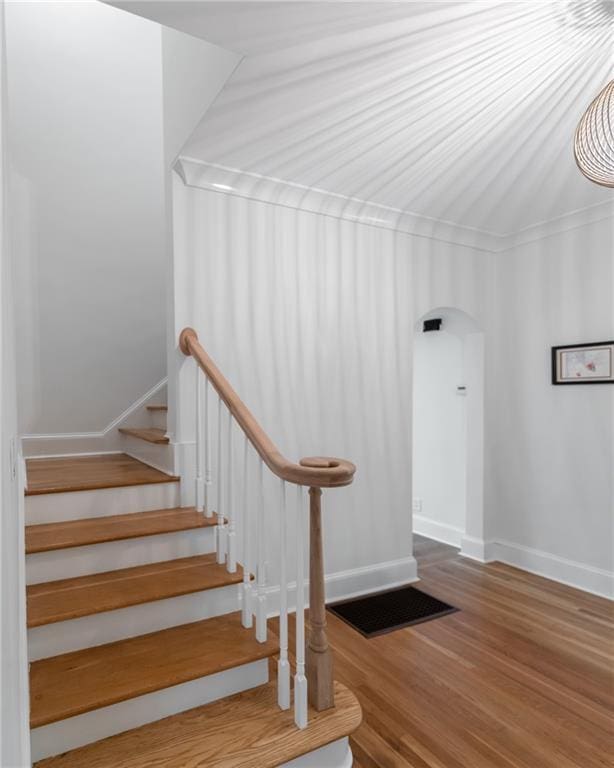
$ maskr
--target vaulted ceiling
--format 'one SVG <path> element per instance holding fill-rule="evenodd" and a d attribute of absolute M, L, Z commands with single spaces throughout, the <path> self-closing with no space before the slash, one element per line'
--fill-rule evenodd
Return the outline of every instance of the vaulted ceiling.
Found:
<path fill-rule="evenodd" d="M 184 154 L 203 160 L 356 197 L 435 218 L 505 234 L 586 207 L 612 202 L 613 192 L 590 183 L 577 170 L 573 156 L 573 133 L 584 108 L 613 75 L 614 3 L 610 0 L 551 1 L 385 2 L 114 2 L 119 6 L 244 54 L 242 61 L 184 149 Z"/>

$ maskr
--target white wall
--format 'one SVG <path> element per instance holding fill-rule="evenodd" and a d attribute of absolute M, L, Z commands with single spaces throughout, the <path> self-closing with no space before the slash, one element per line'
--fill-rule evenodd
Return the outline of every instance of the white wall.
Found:
<path fill-rule="evenodd" d="M 423 333 L 421 328 L 416 334 L 414 346 L 413 470 L 414 527 L 416 532 L 459 546 L 465 530 L 467 449 L 466 442 L 466 397 L 458 393 L 457 387 L 465 386 L 463 340 L 448 329 L 446 320 L 440 331 Z"/>
<path fill-rule="evenodd" d="M 7 138 L 6 67 L 5 48 L 4 3 L 0 0 L 0 180 L 0 358 L 0 499 L 1 505 L 0 528 L 0 764 L 5 768 L 18 768 L 29 765 L 29 745 L 26 641 L 25 636 L 25 556 L 23 529 L 23 489 L 17 439 L 17 403 L 15 365 L 15 351 L 13 257 L 8 236 L 7 195 L 9 188 L 8 183 L 6 142 Z"/>
<path fill-rule="evenodd" d="M 179 151 L 191 135 L 197 123 L 205 117 L 206 112 L 241 59 L 239 55 L 199 39 L 193 38 L 169 28 L 162 28 L 162 35 L 165 153 L 168 169 L 172 167 Z M 178 175 L 168 172 L 165 181 L 167 252 L 172 255 L 167 261 L 167 283 L 168 287 L 166 337 L 167 365 L 169 373 L 167 426 L 170 434 L 174 434 L 181 404 L 177 391 L 177 382 L 173 374 L 183 355 L 177 351 L 178 333 L 176 329 L 178 319 L 187 308 L 188 297 L 175 289 L 177 270 L 181 270 L 181 261 L 174 256 L 173 208 L 173 190 Z M 194 503 L 185 490 L 191 485 L 187 481 L 182 483 L 183 503 Z M 185 461 L 180 461 L 175 468 L 175 472 L 181 472 Z"/>
<path fill-rule="evenodd" d="M 411 464 L 412 351 L 415 320 L 433 305 L 459 306 L 480 317 L 492 292 L 484 289 L 489 280 L 488 253 L 433 238 L 416 236 L 329 216 L 178 184 L 176 190 L 176 335 L 188 324 L 196 328 L 204 345 L 284 454 L 294 460 L 310 455 L 335 455 L 353 460 L 358 468 L 353 486 L 324 493 L 326 567 L 328 574 L 363 568 L 407 578 L 413 571 L 411 532 Z M 193 438 L 186 430 L 181 420 L 174 426 L 179 442 Z M 185 393 L 184 408 L 189 412 L 193 394 Z M 403 568 L 385 565 L 402 561 Z"/>
<path fill-rule="evenodd" d="M 7 6 L 11 159 L 20 180 L 15 196 L 16 244 L 20 257 L 19 296 L 20 429 L 26 433 L 67 433 L 100 430 L 165 375 L 165 272 L 160 29 L 157 25 L 100 3 L 16 2 Z"/>
<path fill-rule="evenodd" d="M 612 586 L 614 498 L 613 491 L 614 389 L 612 385 L 552 386 L 550 382 L 550 346 L 614 339 L 614 283 L 612 218 L 607 219 L 515 247 L 497 256 L 497 313 L 496 378 L 493 389 L 497 396 L 488 416 L 496 458 L 494 471 L 497 537 L 507 545 L 499 548 L 499 556 L 605 593 Z"/>
<path fill-rule="evenodd" d="M 13 203 L 15 246 L 20 256 L 18 281 L 19 309 L 20 430 L 38 437 L 25 442 L 30 453 L 119 448 L 115 430 L 101 434 L 115 419 L 164 378 L 166 371 L 167 290 L 169 267 L 168 168 L 241 57 L 236 54 L 99 2 L 14 2 L 8 8 L 9 93 L 11 109 L 11 154 L 15 172 Z M 77 436 L 60 439 L 58 433 Z"/>
<path fill-rule="evenodd" d="M 161 27 L 163 93 L 164 105 L 164 149 L 167 168 L 171 168 L 178 155 L 234 70 L 241 59 L 240 55 L 190 35 L 165 27 Z"/>
<path fill-rule="evenodd" d="M 330 494 L 335 505 L 327 515 L 327 570 L 335 571 L 405 558 L 410 554 L 412 338 L 415 321 L 434 307 L 456 308 L 470 315 L 485 335 L 469 334 L 474 355 L 484 355 L 484 408 L 469 439 L 476 446 L 484 433 L 482 483 L 467 488 L 467 554 L 515 563 L 601 594 L 612 588 L 612 457 L 614 388 L 609 385 L 568 388 L 550 385 L 550 345 L 613 337 L 612 210 L 593 210 L 542 225 L 517 237 L 526 243 L 498 252 L 490 241 L 461 244 L 466 234 L 432 222 L 430 236 L 358 223 L 387 215 L 364 204 L 240 173 L 220 178 L 218 168 L 183 162 L 182 172 L 189 186 L 178 182 L 176 192 L 178 246 L 175 277 L 175 337 L 184 325 L 194 324 L 208 349 L 280 447 L 291 458 L 322 452 L 346 456 L 359 465 L 354 486 Z M 191 392 L 183 400 L 186 417 L 175 425 L 180 442 L 189 440 Z M 211 191 L 221 181 L 233 188 L 233 195 Z M 467 379 L 468 391 L 478 391 L 481 383 Z M 468 460 L 482 462 L 472 448 Z M 179 353 L 174 363 L 187 369 Z"/>

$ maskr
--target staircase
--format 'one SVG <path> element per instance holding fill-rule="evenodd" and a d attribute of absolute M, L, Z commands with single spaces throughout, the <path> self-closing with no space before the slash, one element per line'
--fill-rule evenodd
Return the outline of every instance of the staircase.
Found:
<path fill-rule="evenodd" d="M 268 633 L 263 548 L 251 554 L 251 540 L 264 543 L 264 509 L 250 523 L 246 504 L 241 518 L 234 514 L 233 495 L 218 493 L 212 514 L 211 482 L 205 482 L 213 461 L 226 489 L 236 484 L 246 491 L 248 472 L 241 482 L 230 474 L 232 431 L 209 434 L 212 410 L 199 384 L 195 507 L 179 507 L 181 480 L 125 454 L 27 460 L 26 500 L 27 612 L 30 671 L 31 738 L 33 760 L 38 768 L 132 768 L 150 766 L 216 766 L 264 768 L 271 766 L 352 766 L 347 738 L 360 723 L 360 706 L 351 692 L 333 680 L 325 624 L 320 541 L 312 526 L 319 519 L 319 486 L 310 487 L 312 534 L 310 595 L 312 620 L 305 661 L 302 590 L 297 591 L 297 638 L 294 713 L 291 704 L 286 552 L 280 553 L 280 640 Z M 149 405 L 151 425 L 123 430 L 128 447 L 136 439 L 163 451 L 171 448 L 166 432 L 166 404 Z M 328 460 L 309 460 L 305 468 L 287 463 L 285 471 L 310 473 L 310 480 L 339 483 L 339 465 Z M 233 393 L 226 381 L 219 399 L 241 426 L 242 413 L 230 409 Z M 219 384 L 210 367 L 205 373 L 205 387 Z M 269 670 L 277 667 L 277 680 L 270 680 Z M 307 679 L 311 706 L 307 712 Z M 199 360 L 196 375 L 204 376 Z"/>

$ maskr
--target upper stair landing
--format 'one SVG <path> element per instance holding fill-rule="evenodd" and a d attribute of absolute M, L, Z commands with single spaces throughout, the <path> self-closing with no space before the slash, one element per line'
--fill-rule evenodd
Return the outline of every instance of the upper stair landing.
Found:
<path fill-rule="evenodd" d="M 26 460 L 27 476 L 26 496 L 45 494 L 70 492 L 162 483 L 179 482 L 179 477 L 167 474 L 151 467 L 125 454 L 100 454 L 102 455 L 32 459 Z"/>

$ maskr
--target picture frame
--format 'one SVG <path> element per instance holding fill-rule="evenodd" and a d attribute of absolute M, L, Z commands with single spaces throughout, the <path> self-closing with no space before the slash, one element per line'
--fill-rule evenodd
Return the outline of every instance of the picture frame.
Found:
<path fill-rule="evenodd" d="M 614 384 L 614 341 L 597 342 L 556 346 L 551 348 L 552 371 L 552 385 Z"/>

